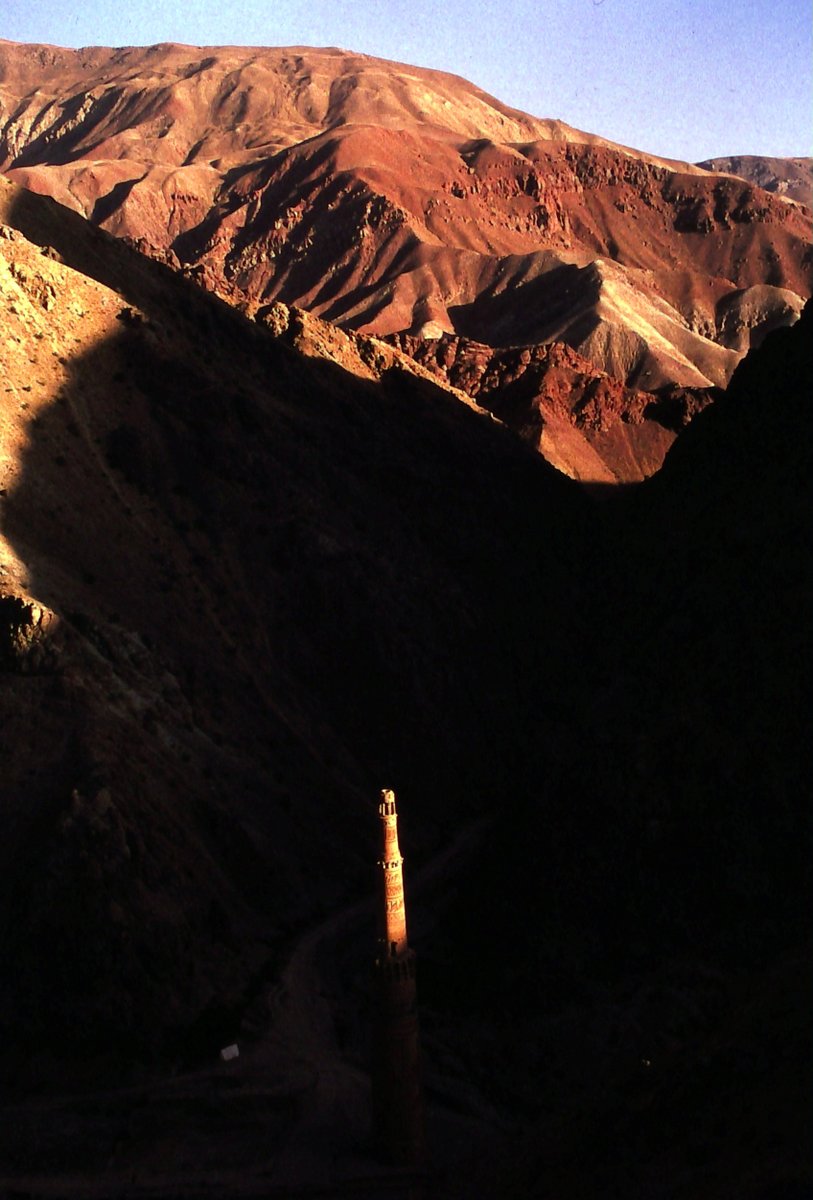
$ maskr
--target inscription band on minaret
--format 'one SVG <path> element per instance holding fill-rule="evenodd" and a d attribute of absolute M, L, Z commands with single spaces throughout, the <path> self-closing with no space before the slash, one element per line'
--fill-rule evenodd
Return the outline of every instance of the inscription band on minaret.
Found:
<path fill-rule="evenodd" d="M 383 958 L 401 958 L 409 953 L 403 883 L 403 858 L 401 854 L 398 839 L 396 806 L 394 792 L 385 789 L 381 794 L 379 813 L 382 823 L 382 857 L 379 861 L 383 886 L 383 903 L 380 911 L 384 918 L 379 955 Z"/>

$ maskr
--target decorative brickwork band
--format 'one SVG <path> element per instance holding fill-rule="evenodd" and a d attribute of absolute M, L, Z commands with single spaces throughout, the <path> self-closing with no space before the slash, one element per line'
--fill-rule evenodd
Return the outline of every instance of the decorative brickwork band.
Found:
<path fill-rule="evenodd" d="M 397 829 L 397 817 L 394 792 L 385 789 L 381 794 L 379 813 L 382 824 L 382 856 L 378 864 L 380 871 L 381 901 L 379 907 L 379 958 L 399 958 L 408 951 L 403 881 L 403 859 L 400 853 Z"/>

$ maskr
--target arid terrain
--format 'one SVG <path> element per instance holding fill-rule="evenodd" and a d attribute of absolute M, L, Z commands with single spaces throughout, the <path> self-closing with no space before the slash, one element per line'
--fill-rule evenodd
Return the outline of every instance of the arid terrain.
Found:
<path fill-rule="evenodd" d="M 738 176 L 763 189 L 794 200 L 813 209 L 813 158 L 777 158 L 749 155 L 741 155 L 708 160 L 697 164 L 704 169 Z"/>
<path fill-rule="evenodd" d="M 598 369 L 564 343 L 501 350 L 450 335 L 429 339 L 406 334 L 389 339 L 439 380 L 445 381 L 473 398 L 521 436 L 564 474 L 588 484 L 602 485 L 640 481 L 658 470 L 670 445 L 690 420 L 720 394 L 719 389 L 664 387 L 655 394 L 631 388 Z"/>
<path fill-rule="evenodd" d="M 794 321 L 811 291 L 811 201 L 800 184 L 806 161 L 727 160 L 716 170 L 656 158 L 562 124 L 517 112 L 458 77 L 335 50 L 161 46 L 77 51 L 0 42 L 0 170 L 30 189 L 48 194 L 250 312 L 277 299 L 362 333 L 456 335 L 501 348 L 565 342 L 599 370 L 637 390 L 724 387 L 741 355 L 771 328 Z M 649 423 L 638 433 L 639 453 L 605 461 L 593 478 L 637 479 L 660 464 L 670 439 Z M 569 430 L 551 428 L 540 450 L 565 470 L 573 457 Z"/>
<path fill-rule="evenodd" d="M 811 338 L 809 208 L 740 179 L 650 157 L 506 108 L 462 80 L 336 51 L 157 48 L 71 51 L 0 44 L 0 519 L 0 935 L 5 967 L 0 983 L 0 1194 L 25 1197 L 420 1196 L 427 1200 L 595 1200 L 798 1200 L 809 1193 L 809 813 Z M 386 1168 L 369 1145 L 376 801 L 384 785 L 397 790 L 421 1007 L 429 1160 L 424 1172 Z"/>

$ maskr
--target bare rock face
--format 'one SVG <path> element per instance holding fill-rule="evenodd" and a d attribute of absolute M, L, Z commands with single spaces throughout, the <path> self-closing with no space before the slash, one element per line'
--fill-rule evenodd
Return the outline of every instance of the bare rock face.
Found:
<path fill-rule="evenodd" d="M 813 160 L 809 157 L 782 158 L 748 155 L 718 157 L 696 164 L 709 171 L 737 176 L 761 188 L 787 200 L 801 204 L 808 208 L 813 207 Z"/>
<path fill-rule="evenodd" d="M 635 388 L 725 386 L 751 335 L 735 336 L 717 320 L 734 296 L 767 286 L 754 332 L 793 320 L 810 289 L 810 209 L 741 179 L 650 156 L 511 109 L 460 78 L 331 49 L 198 48 L 168 44 L 144 48 L 65 50 L 0 42 L 0 168 L 28 188 L 47 193 L 237 304 L 267 305 L 278 299 L 367 334 L 453 333 L 498 346 L 565 341 L 600 369 Z"/>
<path fill-rule="evenodd" d="M 801 312 L 800 298 L 793 293 L 766 285 L 762 285 L 728 294 L 718 303 L 717 314 L 718 338 L 724 345 L 740 352 L 761 345 L 766 336 L 774 329 L 795 323 Z"/>
<path fill-rule="evenodd" d="M 677 434 L 714 396 L 712 389 L 664 389 L 657 394 L 626 387 L 621 381 L 602 372 L 563 342 L 502 351 L 448 334 L 435 339 L 402 335 L 393 338 L 395 344 L 436 376 L 448 381 L 512 428 L 562 472 L 582 482 L 598 484 L 639 481 L 657 471 Z"/>

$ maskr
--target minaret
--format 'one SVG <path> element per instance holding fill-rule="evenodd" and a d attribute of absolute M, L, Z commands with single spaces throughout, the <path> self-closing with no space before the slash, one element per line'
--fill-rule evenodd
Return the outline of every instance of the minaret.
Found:
<path fill-rule="evenodd" d="M 375 1030 L 373 1073 L 373 1135 L 377 1150 L 389 1161 L 401 1165 L 419 1165 L 424 1159 L 424 1121 L 420 1066 L 420 1048 L 415 979 L 415 956 L 408 944 L 402 863 L 398 841 L 395 796 L 391 790 L 382 790 L 379 808 L 381 823 L 381 857 L 378 863 L 380 886 L 378 910 L 379 924 L 378 954 L 376 959 Z"/>

